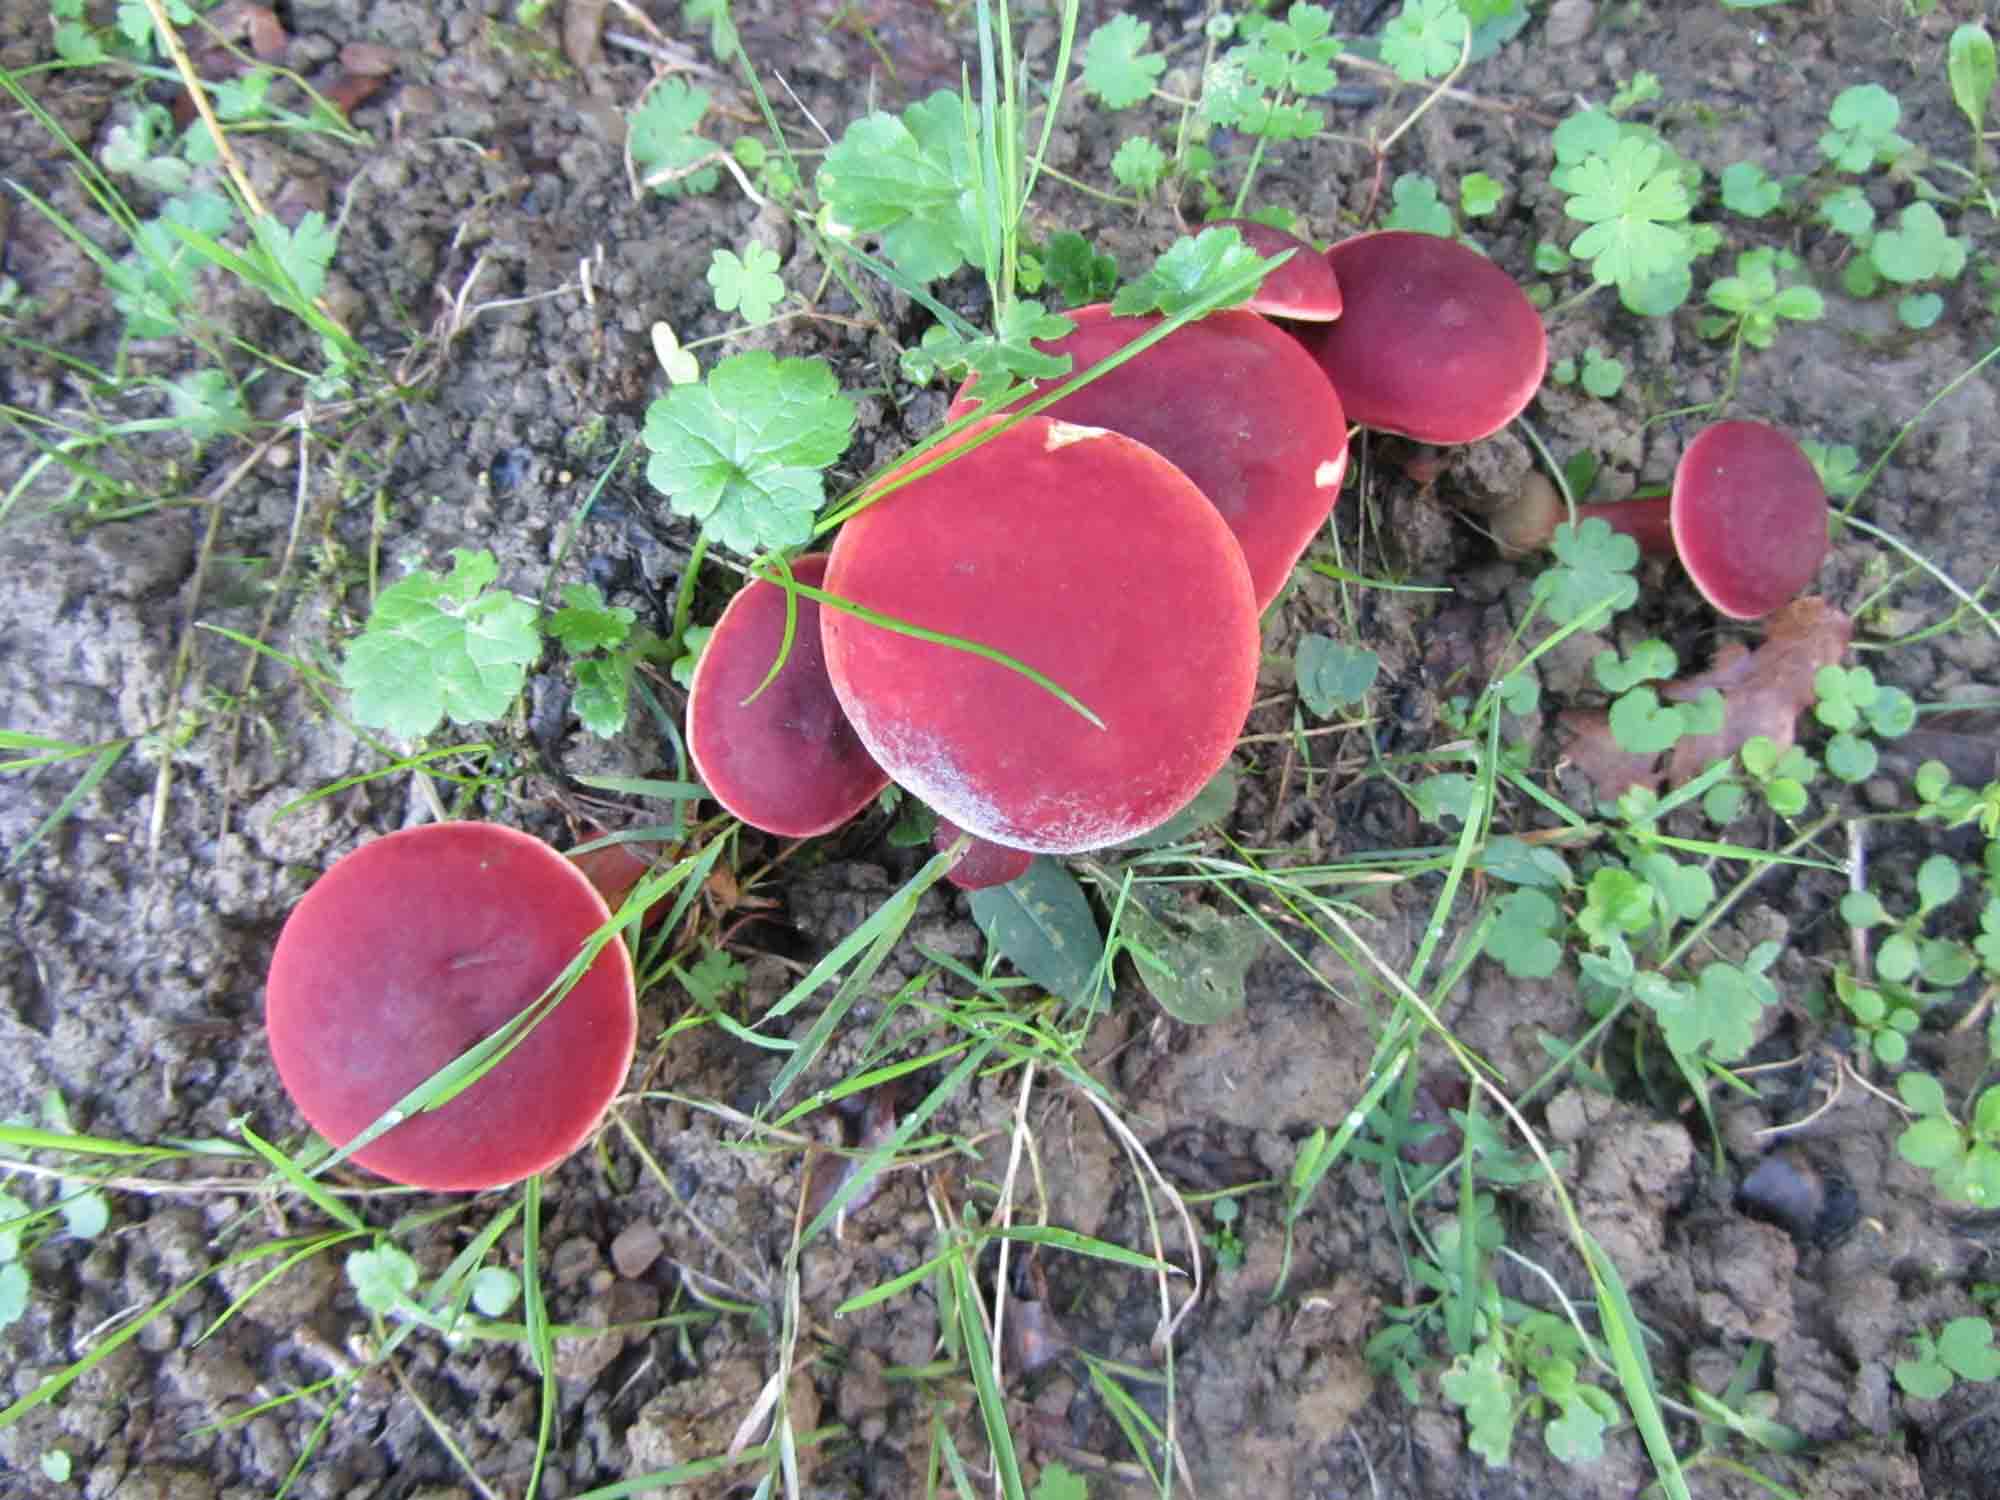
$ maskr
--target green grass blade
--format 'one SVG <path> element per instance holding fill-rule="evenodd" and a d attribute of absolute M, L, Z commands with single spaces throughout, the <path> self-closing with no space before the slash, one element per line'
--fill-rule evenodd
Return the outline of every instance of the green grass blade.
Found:
<path fill-rule="evenodd" d="M 0 867 L 0 871 L 12 870 L 26 855 L 63 823 L 116 765 L 134 742 L 128 739 L 111 743 L 100 750 L 78 781 L 51 812 L 12 852 Z"/>

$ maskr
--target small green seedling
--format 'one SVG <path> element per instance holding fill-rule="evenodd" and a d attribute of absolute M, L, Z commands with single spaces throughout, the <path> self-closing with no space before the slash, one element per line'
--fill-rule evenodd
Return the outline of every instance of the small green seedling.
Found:
<path fill-rule="evenodd" d="M 760 323 L 769 319 L 777 305 L 786 295 L 785 285 L 777 273 L 780 262 L 776 252 L 763 245 L 751 243 L 745 246 L 741 256 L 727 249 L 715 248 L 706 278 L 713 290 L 715 305 L 722 312 L 738 312 L 747 322 Z"/>
<path fill-rule="evenodd" d="M 1391 208 L 1383 220 L 1383 227 L 1427 233 L 1450 239 L 1456 234 L 1456 228 L 1450 209 L 1441 199 L 1434 179 L 1425 174 L 1404 173 L 1398 175 L 1391 186 Z"/>
<path fill-rule="evenodd" d="M 1719 312 L 1702 316 L 1697 326 L 1703 337 L 1720 338 L 1733 335 L 1756 350 L 1770 348 L 1781 321 L 1817 322 L 1824 314 L 1824 300 L 1818 290 L 1802 282 L 1779 279 L 1794 276 L 1803 271 L 1802 261 L 1789 251 L 1761 248 L 1737 256 L 1734 275 L 1717 279 L 1709 288 L 1706 300 Z"/>
<path fill-rule="evenodd" d="M 1569 247 L 1570 256 L 1589 263 L 1596 284 L 1616 285 L 1627 308 L 1643 315 L 1661 315 L 1682 303 L 1691 289 L 1691 263 L 1707 246 L 1687 223 L 1694 204 L 1688 185 L 1689 168 L 1655 132 L 1622 124 L 1604 111 L 1586 111 L 1566 118 L 1553 137 L 1558 163 L 1550 181 L 1566 194 L 1565 213 L 1586 226 Z"/>
<path fill-rule="evenodd" d="M 1380 58 L 1406 82 L 1419 82 L 1449 74 L 1458 64 L 1469 40 L 1469 21 L 1458 0 L 1408 0 L 1382 30 Z"/>
<path fill-rule="evenodd" d="M 1151 96 L 1167 66 L 1164 54 L 1145 51 L 1150 41 L 1150 27 L 1135 15 L 1119 14 L 1093 31 L 1084 46 L 1081 77 L 1084 91 L 1112 110 L 1134 107 Z"/>
<path fill-rule="evenodd" d="M 1935 1188 L 1946 1199 L 1983 1207 L 2000 1202 L 2000 1085 L 1989 1086 L 1978 1095 L 1967 1121 L 1961 1121 L 1950 1112 L 1942 1085 L 1929 1073 L 1910 1071 L 1897 1078 L 1898 1094 L 1916 1117 L 1899 1135 L 1896 1148 L 1905 1161 L 1931 1174 Z"/>
<path fill-rule="evenodd" d="M 1605 521 L 1592 516 L 1573 527 L 1567 522 L 1557 527 L 1548 546 L 1557 563 L 1536 577 L 1533 596 L 1556 624 L 1589 628 L 1636 603 L 1639 587 L 1632 573 L 1639 559 L 1639 545 L 1630 537 L 1614 531 Z"/>
<path fill-rule="evenodd" d="M 446 718 L 464 726 L 503 718 L 523 689 L 528 668 L 542 651 L 533 603 L 491 586 L 498 577 L 498 563 L 490 552 L 455 549 L 449 575 L 418 571 L 382 590 L 362 634 L 350 643 L 340 674 L 357 722 L 407 739 L 432 733 Z"/>
<path fill-rule="evenodd" d="M 1901 119 L 1901 103 L 1893 93 L 1875 82 L 1846 87 L 1833 101 L 1828 114 L 1829 129 L 1818 138 L 1818 149 L 1834 169 L 1849 174 L 1864 173 L 1877 166 L 1889 166 L 1911 149 L 1911 143 L 1895 130 Z"/>
<path fill-rule="evenodd" d="M 1549 378 L 1556 385 L 1565 386 L 1578 383 L 1589 394 L 1604 400 L 1615 397 L 1622 387 L 1627 373 L 1624 364 L 1597 346 L 1590 346 L 1580 363 L 1570 356 L 1558 360 L 1550 367 Z"/>
<path fill-rule="evenodd" d="M 1226 1272 L 1238 1269 L 1245 1263 L 1245 1247 L 1235 1228 L 1241 1216 L 1241 1207 L 1234 1198 L 1225 1197 L 1215 1201 L 1210 1213 L 1216 1227 L 1202 1234 L 1203 1242 L 1209 1247 L 1219 1270 Z"/>
<path fill-rule="evenodd" d="M 1746 161 L 1738 161 L 1724 168 L 1718 177 L 1718 187 L 1721 200 L 1727 210 L 1747 218 L 1762 218 L 1777 210 L 1783 199 L 1783 186 L 1769 176 L 1761 165 Z"/>
<path fill-rule="evenodd" d="M 1896 1362 L 1894 1373 L 1898 1384 L 1906 1393 L 1921 1399 L 1937 1400 L 1948 1393 L 1958 1378 L 1985 1384 L 2000 1376 L 2000 1350 L 1994 1347 L 1992 1326 L 1986 1318 L 1970 1315 L 1949 1320 L 1935 1335 L 1920 1329 L 1910 1337 L 1916 1351 L 1913 1357 Z"/>
<path fill-rule="evenodd" d="M 718 145 L 696 133 L 711 103 L 709 93 L 674 77 L 664 77 L 646 93 L 628 121 L 627 146 L 643 187 L 668 198 L 712 191 L 719 183 L 720 169 L 711 162 L 720 155 Z"/>
<path fill-rule="evenodd" d="M 1878 737 L 1892 739 L 1908 733 L 1916 723 L 1916 704 L 1903 689 L 1877 684 L 1869 668 L 1831 665 L 1820 668 L 1813 679 L 1816 695 L 1815 718 L 1833 732 L 1822 753 L 1827 769 L 1844 781 L 1855 784 L 1873 775 L 1880 760 L 1876 748 L 1860 731 L 1865 730 Z"/>
<path fill-rule="evenodd" d="M 1301 704 L 1318 719 L 1327 719 L 1343 707 L 1360 702 L 1373 687 L 1381 667 L 1377 653 L 1317 634 L 1302 635 L 1294 654 L 1294 673 Z"/>

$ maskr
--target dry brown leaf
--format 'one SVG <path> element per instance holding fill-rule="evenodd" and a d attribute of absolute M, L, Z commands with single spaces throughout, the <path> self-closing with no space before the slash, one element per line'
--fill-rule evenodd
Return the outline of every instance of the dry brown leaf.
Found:
<path fill-rule="evenodd" d="M 1675 745 L 1667 770 L 1669 784 L 1684 782 L 1718 759 L 1734 755 L 1751 737 L 1767 736 L 1781 753 L 1795 742 L 1797 718 L 1817 699 L 1814 681 L 1818 669 L 1841 661 L 1853 634 L 1852 620 L 1817 596 L 1797 599 L 1769 618 L 1764 642 L 1751 652 L 1739 646 L 1723 648 L 1708 671 L 1664 686 L 1661 696 L 1671 701 L 1691 701 L 1712 687 L 1723 694 L 1725 718 L 1717 734 L 1685 737 Z"/>
<path fill-rule="evenodd" d="M 1797 717 L 1814 703 L 1816 671 L 1841 660 L 1852 636 L 1852 621 L 1821 598 L 1798 599 L 1769 618 L 1764 642 L 1753 650 L 1734 644 L 1721 648 L 1707 671 L 1661 685 L 1660 696 L 1667 701 L 1691 702 L 1713 687 L 1723 696 L 1724 722 L 1718 733 L 1682 737 L 1662 767 L 1660 755 L 1633 755 L 1618 747 L 1604 710 L 1566 710 L 1558 720 L 1573 737 L 1564 751 L 1570 762 L 1590 780 L 1599 799 L 1614 799 L 1628 788 L 1683 784 L 1718 759 L 1734 755 L 1751 737 L 1767 736 L 1781 753 L 1795 742 Z"/>
<path fill-rule="evenodd" d="M 562 21 L 562 45 L 565 56 L 579 74 L 588 74 L 592 67 L 604 60 L 601 42 L 607 0 L 567 0 Z"/>
<path fill-rule="evenodd" d="M 1619 747 L 1610 728 L 1607 711 L 1600 709 L 1569 709 L 1561 712 L 1557 722 L 1571 737 L 1564 750 L 1565 759 L 1588 779 L 1599 801 L 1612 801 L 1634 785 L 1655 791 L 1660 783 L 1660 754 L 1632 754 Z"/>

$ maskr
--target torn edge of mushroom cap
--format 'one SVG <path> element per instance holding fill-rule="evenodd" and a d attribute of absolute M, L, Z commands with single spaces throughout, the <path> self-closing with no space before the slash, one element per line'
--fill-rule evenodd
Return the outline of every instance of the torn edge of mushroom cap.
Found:
<path fill-rule="evenodd" d="M 889 775 L 874 761 L 848 721 L 827 675 L 818 602 L 799 594 L 790 650 L 774 678 L 764 681 L 782 648 L 787 590 L 779 583 L 753 578 L 726 607 L 701 653 L 690 688 L 687 712 L 687 749 L 704 786 L 727 811 L 748 825 L 781 837 L 806 837 L 828 832 L 858 815 L 889 783 Z M 796 581 L 815 588 L 824 582 L 829 555 L 820 552 L 792 559 L 790 569 Z"/>
<path fill-rule="evenodd" d="M 1343 314 L 1337 321 L 1296 330 L 1331 380 L 1350 422 L 1436 444 L 1463 444 L 1489 437 L 1517 417 L 1539 389 L 1547 367 L 1547 336 L 1540 314 L 1514 279 L 1479 252 L 1443 237 L 1413 231 L 1379 230 L 1341 241 L 1326 253 L 1342 290 Z"/>
<path fill-rule="evenodd" d="M 1713 424 L 1695 436 L 1676 465 L 1669 516 L 1675 548 L 1691 580 L 1718 612 L 1735 619 L 1759 619 L 1787 604 L 1812 582 L 1829 548 L 1827 497 L 1813 463 L 1789 435 L 1765 422 L 1737 420 Z"/>
<path fill-rule="evenodd" d="M 1202 228 L 1236 228 L 1248 248 L 1267 259 L 1291 250 L 1291 258 L 1267 275 L 1256 292 L 1242 306 L 1269 317 L 1304 322 L 1329 322 L 1342 316 L 1343 294 L 1336 273 L 1323 254 L 1309 242 L 1281 229 L 1250 219 L 1227 218 L 1207 221 Z"/>

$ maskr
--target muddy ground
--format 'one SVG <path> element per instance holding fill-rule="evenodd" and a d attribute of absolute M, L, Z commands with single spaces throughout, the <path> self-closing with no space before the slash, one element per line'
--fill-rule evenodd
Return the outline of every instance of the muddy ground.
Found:
<path fill-rule="evenodd" d="M 261 1036 L 261 980 L 281 919 L 317 870 L 367 838 L 431 815 L 411 777 L 373 779 L 279 816 L 297 797 L 383 763 L 282 668 L 185 628 L 197 618 L 321 660 L 359 621 L 371 548 L 389 575 L 468 545 L 493 549 L 514 588 L 586 577 L 654 620 L 669 603 L 691 540 L 626 464 L 565 553 L 562 528 L 661 384 L 647 330 L 663 317 L 687 340 L 728 328 L 701 280 L 714 247 L 770 244 L 795 289 L 822 285 L 810 243 L 735 192 L 633 201 L 620 135 L 655 61 L 610 41 L 578 71 L 561 56 L 560 8 L 527 37 L 499 1 L 301 0 L 280 8 L 287 65 L 334 82 L 358 60 L 383 82 L 352 114 L 365 145 L 283 134 L 239 138 L 250 177 L 281 213 L 345 212 L 329 304 L 385 358 L 419 346 L 409 397 L 342 446 L 279 444 L 221 500 L 88 527 L 17 508 L 0 539 L 14 609 L 0 652 L 5 727 L 87 743 L 146 736 L 0 884 L 0 1115 L 37 1115 L 55 1089 L 82 1131 L 137 1142 L 228 1136 L 240 1116 L 272 1140 L 298 1139 Z M 1945 1203 L 1894 1153 L 1895 1111 L 1856 1087 L 1784 1140 L 1785 1162 L 1818 1190 L 1797 1236 L 1737 1211 L 1737 1190 L 1773 1137 L 1827 1098 L 1799 1066 L 1725 1109 L 1720 1143 L 1668 1093 L 1611 1098 L 1566 1084 L 1530 1107 L 1634 1293 L 1665 1393 L 1721 1389 L 1754 1341 L 1773 1415 L 1813 1445 L 1782 1462 L 1740 1443 L 1725 1451 L 1809 1497 L 1990 1495 L 2000 1420 L 1982 1386 L 1922 1402 L 1891 1379 L 1912 1331 L 1970 1310 L 2000 1229 Z M 1558 1465 L 1527 1418 L 1505 1469 L 1489 1468 L 1427 1370 L 1415 1406 L 1361 1352 L 1388 1309 L 1418 1295 L 1373 1166 L 1336 1169 L 1301 1222 L 1285 1296 L 1273 1304 L 1282 1239 L 1277 1192 L 1242 1197 L 1240 1263 L 1218 1269 L 1178 1334 L 1177 1417 L 1194 1492 L 1209 1496 L 1635 1496 L 1651 1473 L 1629 1427 L 1589 1466 Z M 1523 280 L 1536 240 L 1568 236 L 1547 172 L 1552 121 L 1649 69 L 1662 96 L 1647 112 L 1696 161 L 1808 172 L 1834 94 L 1872 80 L 1901 95 L 1904 133 L 1943 157 L 1967 154 L 1941 61 L 1955 6 L 1916 19 L 1890 0 L 1731 10 L 1693 0 L 1644 7 L 1559 0 L 1395 145 L 1387 174 L 1489 172 L 1506 192 L 1479 239 Z M 323 1414 L 316 1397 L 209 1426 L 347 1368 L 367 1324 L 332 1254 L 303 1262 L 198 1343 L 250 1275 L 219 1274 L 0 1437 L 0 1494 L 212 1500 L 274 1493 Z M 1374 1042 L 1368 989 L 1328 947 L 1259 959 L 1241 1015 L 1203 1030 L 1168 1023 L 1134 985 L 1092 1033 L 1089 1060 L 1160 1169 L 1190 1193 L 1284 1177 L 1298 1140 L 1351 1108 Z M 672 1194 L 641 1173 L 620 1135 L 552 1175 L 544 1231 L 553 1316 L 606 1328 L 687 1309 L 686 1278 L 769 1312 L 803 1177 L 798 1152 L 748 1152 L 713 1113 L 635 1102 L 621 1116 L 668 1168 Z M 793 1412 L 843 1426 L 809 1469 L 815 1495 L 919 1495 L 933 1417 L 983 1453 L 966 1388 L 892 1377 L 934 1358 L 937 1308 L 923 1290 L 836 1321 L 833 1307 L 934 1253 L 921 1173 L 903 1171 L 803 1263 L 806 1371 Z M 1366 595 L 1362 638 L 1384 661 L 1375 707 L 1386 750 L 1434 743 L 1440 705 L 1518 618 L 1531 568 L 1505 562 L 1367 446 L 1336 521 L 1352 557 L 1456 592 L 1438 603 Z M 118 1320 L 246 1245 L 314 1223 L 219 1165 L 114 1193 L 106 1231 L 37 1246 L 27 1316 L 0 1335 L 12 1397 L 99 1345 Z M 496 1495 L 521 1495 L 533 1448 L 539 1381 L 514 1350 L 416 1338 L 339 1409 L 293 1494 L 359 1500 L 472 1496 L 426 1410 Z M 700 1330 L 628 1330 L 563 1342 L 552 1497 L 722 1451 L 774 1363 L 758 1321 L 725 1316 Z M 1829 316 L 1749 355 L 1732 409 L 1871 456 L 1994 339 L 1994 320 L 1969 276 L 1925 335 L 1834 293 Z M 956 80 L 970 6 L 754 0 L 736 6 L 751 58 L 790 86 L 779 113 L 801 138 Z M 1529 416 L 1556 454 L 1601 453 L 1608 495 L 1664 479 L 1699 419 L 1658 414 L 1716 398 L 1728 358 L 1680 315 L 1639 321 L 1599 294 L 1552 324 L 1556 356 L 1606 349 L 1632 372 L 1615 401 L 1549 387 Z M 1886 468 L 1861 512 L 1974 584 L 2000 563 L 1996 390 L 1983 376 L 1939 404 Z M 732 933 L 756 1001 L 840 937 L 914 866 L 876 814 L 781 866 Z M 1437 839 L 1338 741 L 1308 776 L 1268 742 L 1245 749 L 1236 834 L 1316 859 Z M 926 320 L 892 298 L 862 310 L 835 283 L 810 318 L 742 342 L 832 360 L 863 412 L 842 476 L 860 475 L 934 426 L 944 399 L 901 380 L 894 356 Z M 1725 952 L 1774 935 L 1787 945 L 1761 1060 L 1783 1063 L 1836 1044 L 1802 1004 L 1835 957 L 1837 882 L 1774 877 L 1717 936 Z M 0 201 L 0 264 L 29 309 L 10 334 L 107 361 L 120 324 L 90 263 L 17 196 Z M 1080 1097 L 1054 1088 L 1030 1101 L 1052 1222 L 1127 1245 L 1148 1243 L 1130 1162 Z M 606 748 L 563 719 L 556 684 L 538 679 L 520 778 L 482 810 L 566 842 L 583 830 L 577 773 L 655 773 L 663 747 L 643 734 Z M 1446 1018 L 1519 1091 L 1588 1019 L 1571 985 L 1519 983 L 1481 962 Z M 1022 1451 L 1090 1475 L 1092 1495 L 1136 1493 L 1128 1453 L 1077 1361 L 1060 1359 L 1013 1384 Z M 1141 1276 L 1055 1256 L 1044 1260 L 1051 1337 L 1155 1371 L 1156 1289 Z M 1278 151 L 1258 190 L 1326 240 L 1360 227 L 1375 187 L 1366 149 L 1330 138 Z M 1976 702 L 2000 692 L 2000 641 L 1968 628 L 1868 659 L 1923 703 Z M 752 1108 L 774 1065 L 712 1032 L 641 1063 L 654 1090 Z M 38 124 L 0 111 L 4 173 L 107 244 L 116 241 Z M 1179 226 L 1049 186 L 1037 227 L 1074 227 L 1137 267 Z M 86 150 L 123 118 L 126 79 L 87 71 L 35 76 L 28 89 Z M 1259 734 L 1292 722 L 1288 659 L 1298 632 L 1333 625 L 1331 584 L 1301 582 L 1273 614 Z M 1509 1244 L 1579 1298 L 1587 1283 L 1543 1193 L 1504 1195 Z M 1728 638 L 1676 577 L 1656 572 L 1634 623 L 1697 660 Z M 89 399 L 55 356 L 14 346 L 0 365 L 0 401 L 78 419 Z M 1392 967 L 1414 953 L 1434 892 L 1414 881 L 1366 897 L 1361 930 Z M 0 780 L 0 849 L 18 850 L 76 782 L 77 764 Z M 244 450 L 141 450 L 140 493 L 216 494 Z M 917 946 L 976 962 L 982 944 L 961 897 L 931 893 L 893 970 L 917 973 Z M 1073 98 L 1051 152 L 1063 172 L 1098 183 L 1124 130 Z M 1340 136 L 1365 139 L 1398 123 L 1414 100 L 1360 77 L 1333 112 Z M 1011 1079 L 957 1099 L 935 1127 L 989 1147 L 1016 1108 Z M 34 0 L 0 0 L 0 63 L 17 68 L 47 56 L 48 15 Z M 1879 548 L 1839 541 L 1819 585 L 1850 609 L 1884 579 Z M 283 354 L 308 355 L 278 316 L 216 283 L 208 311 Z M 1899 635 L 1950 612 L 1942 589 L 1903 584 L 1863 634 Z M 1202 6 L 1133 6 L 1186 62 Z M 1960 1087 L 1983 1059 L 1940 1028 L 1918 1053 Z M 407 1238 L 429 1274 L 463 1242 L 458 1216 Z M 1692 1471 L 1697 1495 L 1767 1493 L 1720 1462 Z M 674 4 L 643 7 L 698 67 L 709 58 Z M 715 76 L 724 139 L 755 122 L 743 93 Z M 1543 673 L 1551 701 L 1577 691 L 1586 655 L 1562 654 Z M 12 484 L 31 455 L 19 426 L 0 430 L 0 484 Z M 642 1038 L 687 1004 L 671 985 L 641 1000 Z M 1834 247 L 1802 227 L 1795 243 L 1828 287 Z M 1509 1261 L 1506 1292 L 1547 1305 L 1548 1285 Z M 171 374 L 184 348 L 157 340 L 130 357 Z M 1341 26 L 1379 25 L 1380 6 L 1336 6 Z M 1872 181 L 1879 210 L 1908 201 L 1906 184 Z M 1052 30 L 1031 18 L 1028 46 L 1045 63 Z M 298 399 L 272 379 L 266 418 Z"/>

